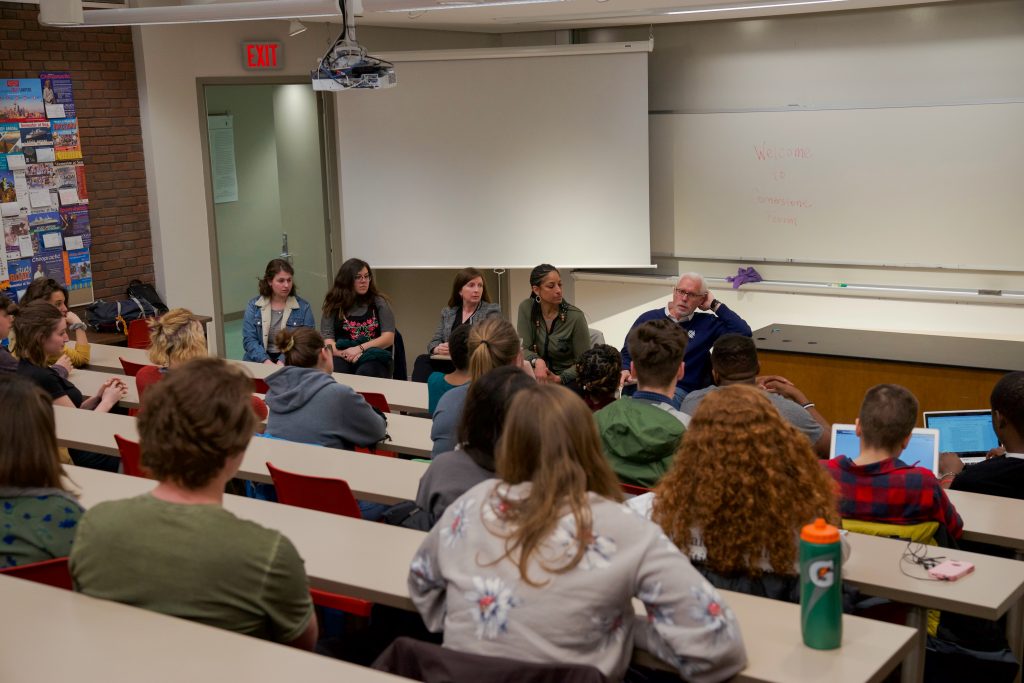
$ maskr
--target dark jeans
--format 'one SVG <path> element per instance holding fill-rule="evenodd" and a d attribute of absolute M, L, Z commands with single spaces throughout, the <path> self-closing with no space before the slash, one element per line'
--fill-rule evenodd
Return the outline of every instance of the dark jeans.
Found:
<path fill-rule="evenodd" d="M 381 361 L 366 361 L 357 365 L 349 362 L 339 357 L 335 356 L 333 360 L 334 364 L 334 372 L 348 374 L 385 378 L 392 378 L 392 369 L 390 363 Z"/>
<path fill-rule="evenodd" d="M 118 472 L 120 465 L 120 458 L 118 457 L 100 454 L 92 452 L 69 448 L 68 450 L 74 465 L 94 469 L 110 472 Z"/>
<path fill-rule="evenodd" d="M 418 382 L 425 383 L 433 372 L 441 372 L 444 374 L 452 373 L 455 369 L 454 363 L 449 360 L 438 359 L 432 360 L 428 354 L 422 354 L 416 358 L 411 378 L 413 382 Z"/>

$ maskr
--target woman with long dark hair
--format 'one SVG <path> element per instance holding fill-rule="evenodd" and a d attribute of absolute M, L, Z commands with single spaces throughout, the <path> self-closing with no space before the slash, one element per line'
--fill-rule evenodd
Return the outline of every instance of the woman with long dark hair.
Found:
<path fill-rule="evenodd" d="M 371 267 L 363 260 L 352 258 L 342 264 L 324 301 L 321 332 L 325 342 L 332 350 L 335 372 L 389 378 L 393 372 L 393 350 L 396 330 L 395 317 L 386 296 L 377 290 Z"/>

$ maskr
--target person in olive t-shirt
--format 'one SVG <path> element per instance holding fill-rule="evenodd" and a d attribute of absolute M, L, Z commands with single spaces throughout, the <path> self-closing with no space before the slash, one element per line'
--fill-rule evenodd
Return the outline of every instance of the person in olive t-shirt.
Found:
<path fill-rule="evenodd" d="M 251 378 L 222 360 L 204 357 L 183 365 L 147 391 L 138 421 L 143 465 L 160 482 L 150 493 L 130 499 L 102 503 L 89 510 L 82 518 L 70 559 L 70 569 L 76 590 L 94 597 L 112 600 L 311 650 L 317 638 L 317 627 L 303 562 L 291 542 L 278 532 L 238 518 L 222 507 L 224 486 L 236 474 L 258 419 L 250 406 Z"/>

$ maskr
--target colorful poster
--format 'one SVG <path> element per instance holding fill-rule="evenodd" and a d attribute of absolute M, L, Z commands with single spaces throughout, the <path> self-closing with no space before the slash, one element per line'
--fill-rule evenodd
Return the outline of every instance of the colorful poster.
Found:
<path fill-rule="evenodd" d="M 17 122 L 46 121 L 43 103 L 41 84 L 38 79 L 9 79 L 0 81 L 0 120 Z"/>
<path fill-rule="evenodd" d="M 32 262 L 30 258 L 8 260 L 8 277 L 11 291 L 15 293 L 16 298 L 20 300 L 22 294 L 28 287 L 31 281 L 32 269 Z"/>
<path fill-rule="evenodd" d="M 65 246 L 69 250 L 87 249 L 91 247 L 91 231 L 88 211 L 87 207 L 70 207 L 60 209 L 60 214 Z"/>
<path fill-rule="evenodd" d="M 85 176 L 77 171 L 84 166 L 81 161 L 72 161 L 68 162 L 57 162 L 54 166 L 54 182 L 59 198 L 60 206 L 66 206 L 87 203 L 87 199 L 82 199 L 78 184 L 80 175 Z"/>
<path fill-rule="evenodd" d="M 36 147 L 18 148 L 24 153 L 26 164 L 46 163 L 52 163 L 56 160 L 53 146 L 38 146 Z"/>
<path fill-rule="evenodd" d="M 67 254 L 70 278 L 69 289 L 73 290 L 86 288 L 92 286 L 92 275 L 90 254 L 87 249 L 70 251 Z"/>
<path fill-rule="evenodd" d="M 59 228 L 55 230 L 41 231 L 31 232 L 33 250 L 35 254 L 43 253 L 60 252 L 63 250 L 63 236 L 62 232 Z"/>
<path fill-rule="evenodd" d="M 33 250 L 28 223 L 27 216 L 20 213 L 13 216 L 5 216 L 1 219 L 3 224 L 5 248 L 8 260 L 31 256 Z"/>
<path fill-rule="evenodd" d="M 64 286 L 68 285 L 65 271 L 64 254 L 62 250 L 37 253 L 31 257 L 31 264 L 32 270 L 31 279 L 52 278 Z"/>
<path fill-rule="evenodd" d="M 20 133 L 23 150 L 32 147 L 49 147 L 54 145 L 53 132 L 49 122 L 32 122 L 20 124 Z"/>
<path fill-rule="evenodd" d="M 40 73 L 41 90 L 46 116 L 52 119 L 57 118 L 76 117 L 73 98 L 71 74 L 64 72 Z"/>
<path fill-rule="evenodd" d="M 54 164 L 47 164 L 31 163 L 26 165 L 26 175 L 28 186 L 30 191 L 37 190 L 52 190 L 56 189 L 56 173 Z"/>
<path fill-rule="evenodd" d="M 76 118 L 65 118 L 52 120 L 53 130 L 53 139 L 56 161 L 82 159 L 82 154 L 79 135 L 78 123 Z"/>
<path fill-rule="evenodd" d="M 0 123 L 0 154 L 21 153 L 21 147 L 20 126 L 16 123 Z"/>
<path fill-rule="evenodd" d="M 47 212 L 31 214 L 28 216 L 29 228 L 32 233 L 54 230 L 62 230 L 61 216 L 57 211 Z"/>
<path fill-rule="evenodd" d="M 7 170 L 0 170 L 0 204 L 8 203 L 17 201 L 17 192 L 15 184 L 15 176 L 13 171 Z"/>

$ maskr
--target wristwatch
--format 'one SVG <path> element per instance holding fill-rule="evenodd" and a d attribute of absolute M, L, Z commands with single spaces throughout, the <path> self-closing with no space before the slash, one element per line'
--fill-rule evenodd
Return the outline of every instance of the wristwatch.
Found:
<path fill-rule="evenodd" d="M 721 304 L 720 300 L 714 299 L 713 299 L 709 306 L 709 309 L 714 313 Z"/>
<path fill-rule="evenodd" d="M 68 326 L 67 330 L 70 332 L 73 332 L 80 329 L 85 330 L 87 326 L 83 322 L 79 322 Z"/>
<path fill-rule="evenodd" d="M 531 367 L 531 368 L 535 369 L 537 360 L 536 356 L 535 358 L 533 358 L 528 361 Z"/>

